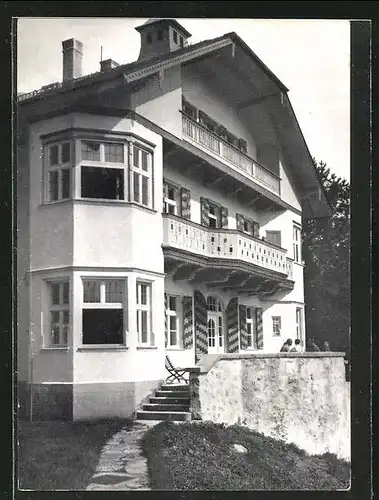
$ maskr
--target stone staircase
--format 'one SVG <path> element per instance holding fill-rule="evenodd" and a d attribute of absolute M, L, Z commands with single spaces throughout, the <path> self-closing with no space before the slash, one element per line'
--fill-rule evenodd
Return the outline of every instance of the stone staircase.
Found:
<path fill-rule="evenodd" d="M 164 384 L 157 390 L 155 392 L 154 396 L 151 396 L 148 403 L 143 404 L 142 409 L 136 412 L 136 420 L 160 420 L 183 421 L 191 419 L 189 386 L 186 384 Z"/>

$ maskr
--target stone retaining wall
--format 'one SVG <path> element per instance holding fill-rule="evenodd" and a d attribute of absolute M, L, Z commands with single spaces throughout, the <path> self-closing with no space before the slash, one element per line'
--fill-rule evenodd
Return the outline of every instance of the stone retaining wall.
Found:
<path fill-rule="evenodd" d="M 193 418 L 229 424 L 239 423 L 271 437 L 293 443 L 311 454 L 334 453 L 340 458 L 350 460 L 350 384 L 345 380 L 344 353 L 282 353 L 278 354 L 232 354 L 216 356 L 205 356 L 201 361 L 199 374 L 194 372 L 190 374 L 191 394 L 191 406 Z"/>

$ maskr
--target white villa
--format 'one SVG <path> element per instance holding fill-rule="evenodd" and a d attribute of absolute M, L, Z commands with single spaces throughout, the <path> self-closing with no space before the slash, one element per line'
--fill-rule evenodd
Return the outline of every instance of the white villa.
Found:
<path fill-rule="evenodd" d="M 139 60 L 122 66 L 111 60 L 101 61 L 99 72 L 82 76 L 83 43 L 73 39 L 63 41 L 63 80 L 18 97 L 17 225 L 18 229 L 18 396 L 21 414 L 33 413 L 33 417 L 79 419 L 129 416 L 166 377 L 165 355 L 177 366 L 194 366 L 206 354 L 249 352 L 276 353 L 287 338 L 299 338 L 304 349 L 306 339 L 301 231 L 302 219 L 330 216 L 330 209 L 287 94 L 288 90 L 236 33 L 190 45 L 190 33 L 174 19 L 154 19 L 136 28 L 142 37 Z"/>

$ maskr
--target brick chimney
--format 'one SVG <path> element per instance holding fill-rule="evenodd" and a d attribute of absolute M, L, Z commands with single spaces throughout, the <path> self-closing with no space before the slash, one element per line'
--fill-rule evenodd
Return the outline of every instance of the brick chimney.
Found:
<path fill-rule="evenodd" d="M 174 19 L 151 19 L 141 25 L 135 28 L 140 34 L 141 38 L 141 47 L 138 60 L 141 60 L 164 55 L 178 50 L 187 45 L 187 39 L 192 35 Z"/>
<path fill-rule="evenodd" d="M 63 41 L 62 40 L 63 63 L 63 82 L 76 78 L 82 77 L 82 55 L 83 43 L 73 38 Z"/>

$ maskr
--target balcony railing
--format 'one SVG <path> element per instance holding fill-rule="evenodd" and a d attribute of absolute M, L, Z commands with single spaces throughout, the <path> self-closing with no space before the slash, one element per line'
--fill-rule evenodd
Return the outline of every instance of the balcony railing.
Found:
<path fill-rule="evenodd" d="M 233 260 L 241 260 L 247 263 L 253 264 L 267 270 L 275 271 L 284 274 L 291 280 L 292 274 L 292 260 L 286 257 L 286 250 L 254 237 L 236 230 L 230 229 L 221 229 L 207 228 L 195 223 L 173 215 L 163 214 L 164 241 L 164 246 L 172 247 L 202 256 Z"/>
<path fill-rule="evenodd" d="M 276 194 L 280 195 L 280 179 L 257 161 L 253 160 L 233 146 L 225 141 L 215 134 L 209 131 L 204 127 L 187 116 L 182 113 L 182 129 L 184 136 L 204 148 L 213 155 L 219 158 L 248 177 Z"/>

